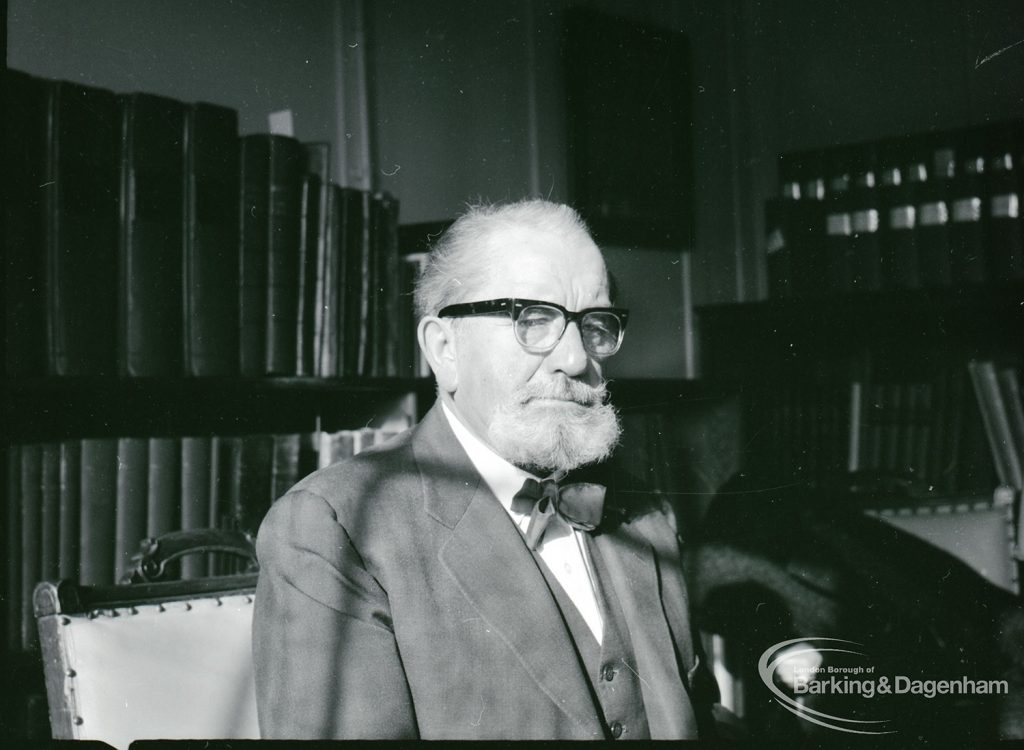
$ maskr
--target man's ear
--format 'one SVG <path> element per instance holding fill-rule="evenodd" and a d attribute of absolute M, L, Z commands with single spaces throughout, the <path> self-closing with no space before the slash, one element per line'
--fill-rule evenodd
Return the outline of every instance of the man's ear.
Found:
<path fill-rule="evenodd" d="M 439 388 L 442 392 L 453 393 L 457 387 L 456 350 L 454 332 L 451 321 L 433 316 L 425 316 L 418 324 L 417 335 L 420 348 L 436 378 Z"/>

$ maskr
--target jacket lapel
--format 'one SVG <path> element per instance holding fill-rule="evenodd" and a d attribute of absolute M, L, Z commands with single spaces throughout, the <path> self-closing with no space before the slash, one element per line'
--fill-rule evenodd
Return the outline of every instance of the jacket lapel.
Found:
<path fill-rule="evenodd" d="M 602 730 L 584 675 L 563 619 L 542 575 L 515 525 L 477 472 L 452 432 L 438 403 L 421 422 L 413 446 L 422 482 L 426 512 L 453 532 L 438 554 L 442 565 L 489 626 L 500 635 L 539 687 L 583 732 L 600 738 Z"/>
<path fill-rule="evenodd" d="M 676 659 L 671 657 L 676 651 L 661 600 L 662 593 L 653 549 L 645 536 L 627 524 L 622 524 L 612 532 L 595 534 L 594 541 L 601 554 L 610 579 L 609 583 L 617 595 L 625 616 L 640 676 L 645 709 L 652 739 L 697 738 L 696 718 Z"/>

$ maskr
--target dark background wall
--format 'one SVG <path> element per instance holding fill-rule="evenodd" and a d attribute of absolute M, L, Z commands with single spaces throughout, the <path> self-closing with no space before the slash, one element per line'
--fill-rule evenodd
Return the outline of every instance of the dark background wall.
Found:
<path fill-rule="evenodd" d="M 1024 115 L 1024 4 L 1018 0 L 859 0 L 855 3 L 749 0 L 634 1 L 510 0 L 375 0 L 364 5 L 348 0 L 80 0 L 8 0 L 8 65 L 44 76 L 73 79 L 122 91 L 143 90 L 189 100 L 208 100 L 239 108 L 242 132 L 266 131 L 268 112 L 292 109 L 297 138 L 332 141 L 337 154 L 349 153 L 362 134 L 350 97 L 353 52 L 364 44 L 370 183 L 400 197 L 404 223 L 449 219 L 468 200 L 514 198 L 528 193 L 568 199 L 565 112 L 559 44 L 561 13 L 569 5 L 582 4 L 686 33 L 691 43 L 696 239 L 689 276 L 680 248 L 609 247 L 609 264 L 623 282 L 625 300 L 635 311 L 631 335 L 613 374 L 674 376 L 687 372 L 687 287 L 695 304 L 758 299 L 764 295 L 761 204 L 775 187 L 775 158 L 778 152 Z"/>

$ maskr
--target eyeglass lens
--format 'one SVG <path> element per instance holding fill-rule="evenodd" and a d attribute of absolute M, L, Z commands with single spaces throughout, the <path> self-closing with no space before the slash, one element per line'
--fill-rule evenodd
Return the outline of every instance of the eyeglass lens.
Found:
<path fill-rule="evenodd" d="M 517 338 L 522 345 L 530 349 L 543 350 L 553 347 L 561 337 L 567 324 L 564 314 L 556 308 L 542 305 L 532 305 L 523 309 L 516 321 L 515 328 Z M 585 314 L 580 322 L 580 331 L 583 344 L 588 353 L 598 356 L 606 356 L 615 352 L 619 345 L 621 330 L 621 322 L 614 313 L 595 311 Z"/>

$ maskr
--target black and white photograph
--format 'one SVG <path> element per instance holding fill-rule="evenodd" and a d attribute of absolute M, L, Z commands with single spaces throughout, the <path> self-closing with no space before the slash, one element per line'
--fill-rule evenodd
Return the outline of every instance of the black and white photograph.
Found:
<path fill-rule="evenodd" d="M 0 419 L 0 659 L 0 738 L 7 747 L 227 747 L 293 741 L 659 741 L 770 746 L 1024 743 L 1024 1 L 999 0 L 0 0 L 4 65 L 0 82 L 4 359 Z"/>

